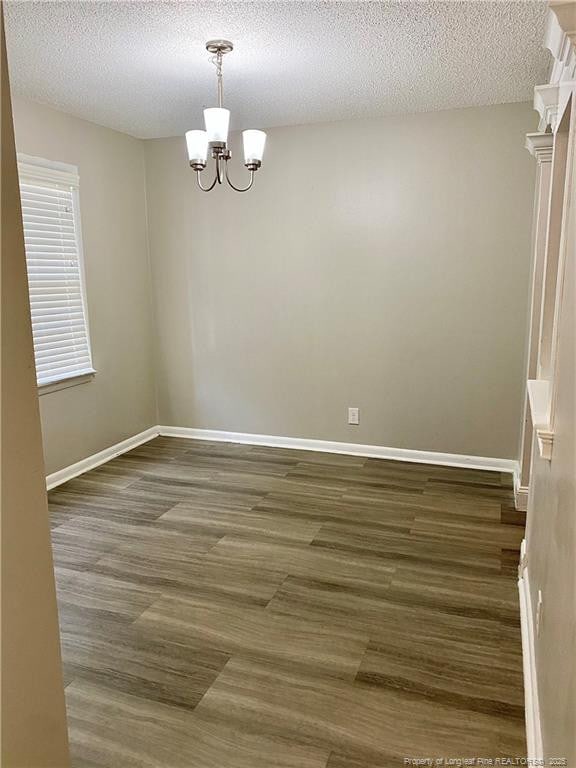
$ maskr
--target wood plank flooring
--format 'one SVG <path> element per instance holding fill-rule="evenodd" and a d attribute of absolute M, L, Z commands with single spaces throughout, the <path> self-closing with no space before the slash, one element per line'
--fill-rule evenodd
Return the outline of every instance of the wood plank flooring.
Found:
<path fill-rule="evenodd" d="M 504 474 L 291 450 L 167 438 L 158 438 L 49 492 L 73 766 L 88 768 L 399 768 L 407 757 L 516 757 L 525 755 L 522 671 L 516 570 L 525 517 L 514 510 L 510 476 Z"/>

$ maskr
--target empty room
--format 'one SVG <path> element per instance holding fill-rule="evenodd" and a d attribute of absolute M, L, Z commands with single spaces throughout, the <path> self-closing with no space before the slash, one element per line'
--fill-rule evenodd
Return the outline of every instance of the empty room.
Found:
<path fill-rule="evenodd" d="M 2 0 L 2 279 L 1 284 L 2 586 L 1 765 L 5 768 L 403 768 L 407 766 L 576 766 L 576 321 L 576 3 L 535 1 L 147 0 Z"/>

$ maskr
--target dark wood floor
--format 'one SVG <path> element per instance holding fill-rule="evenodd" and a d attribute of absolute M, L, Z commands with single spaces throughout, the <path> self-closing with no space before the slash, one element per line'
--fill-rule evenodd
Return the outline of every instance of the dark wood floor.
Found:
<path fill-rule="evenodd" d="M 51 491 L 50 498 L 71 743 L 75 768 L 112 767 L 191 768 L 399 768 L 407 757 L 505 757 L 525 755 L 521 653 L 516 571 L 524 518 L 514 510 L 510 476 L 503 474 L 253 446 L 159 438 Z"/>

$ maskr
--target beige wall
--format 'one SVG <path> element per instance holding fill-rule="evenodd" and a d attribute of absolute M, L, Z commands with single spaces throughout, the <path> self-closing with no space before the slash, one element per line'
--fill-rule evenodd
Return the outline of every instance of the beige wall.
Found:
<path fill-rule="evenodd" d="M 557 403 L 554 426 L 554 442 L 551 462 L 541 458 L 536 444 L 533 455 L 527 533 L 527 557 L 534 624 L 535 628 L 539 590 L 543 599 L 540 632 L 535 638 L 536 662 L 543 743 L 545 757 L 566 757 L 568 766 L 576 766 L 576 462 L 575 433 L 576 429 L 576 318 L 574 308 L 576 300 L 576 200 L 573 196 L 570 218 L 570 232 L 566 250 L 566 261 L 558 340 Z"/>
<path fill-rule="evenodd" d="M 223 188 L 206 195 L 196 190 L 181 138 L 145 141 L 151 254 L 156 308 L 156 358 L 160 422 L 165 424 L 375 444 L 403 448 L 516 458 L 522 401 L 534 171 L 532 160 L 523 147 L 525 132 L 535 129 L 536 116 L 526 103 L 270 130 L 265 166 L 257 175 L 254 189 L 243 197 Z M 347 426 L 347 406 L 361 408 L 360 427 Z M 244 172 L 238 151 L 234 168 L 239 184 Z"/>
<path fill-rule="evenodd" d="M 220 188 L 207 196 L 196 190 L 181 138 L 143 142 L 19 98 L 14 104 L 17 150 L 78 165 L 81 179 L 81 208 L 91 337 L 97 377 L 91 382 L 40 397 L 47 471 L 51 473 L 159 422 L 174 425 L 356 442 L 404 448 L 516 458 L 521 405 L 534 165 L 522 147 L 524 133 L 535 126 L 534 112 L 520 104 L 270 130 L 265 166 L 245 197 Z M 155 330 L 151 311 L 145 193 L 147 193 Z M 361 426 L 347 426 L 347 406 L 361 407 Z M 234 171 L 243 172 L 238 152 Z"/>
<path fill-rule="evenodd" d="M 17 150 L 25 153 L 77 165 L 80 176 L 80 199 L 90 331 L 96 376 L 92 382 L 40 396 L 40 402 L 47 473 L 53 472 L 135 434 L 157 423 L 151 338 L 152 326 L 147 240 L 143 145 L 141 141 L 26 100 L 14 99 L 14 115 Z"/>
<path fill-rule="evenodd" d="M 4 32 L 2 24 L 2 37 L 1 231 L 1 386 L 2 484 L 1 488 L 2 528 L 1 542 L 2 672 L 0 764 L 5 768 L 67 768 L 69 761 L 54 579 L 50 542 L 41 436 L 28 299 L 28 291 L 8 79 L 5 61 Z"/>

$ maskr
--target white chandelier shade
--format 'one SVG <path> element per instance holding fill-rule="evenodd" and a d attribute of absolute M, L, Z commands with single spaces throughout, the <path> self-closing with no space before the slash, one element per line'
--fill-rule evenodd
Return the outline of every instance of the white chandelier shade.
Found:
<path fill-rule="evenodd" d="M 185 133 L 189 163 L 196 173 L 197 183 L 201 190 L 207 192 L 226 181 L 231 188 L 238 192 L 248 191 L 253 186 L 254 174 L 261 166 L 266 140 L 265 132 L 258 130 L 243 130 L 244 163 L 250 174 L 249 184 L 241 188 L 235 186 L 229 178 L 228 163 L 232 155 L 228 145 L 228 137 L 230 121 L 230 111 L 223 107 L 222 57 L 233 50 L 233 45 L 229 40 L 210 40 L 206 45 L 207 50 L 213 55 L 212 61 L 216 66 L 218 101 L 218 106 L 204 109 L 205 130 L 191 130 Z M 215 163 L 215 176 L 209 186 L 202 186 L 201 173 L 205 170 L 209 152 Z"/>
<path fill-rule="evenodd" d="M 223 108 L 217 107 L 204 109 L 204 119 L 209 142 L 221 142 L 226 143 L 228 138 L 229 123 L 230 117 L 230 110 Z"/>
<path fill-rule="evenodd" d="M 186 140 L 189 159 L 190 164 L 206 164 L 208 149 L 208 135 L 206 131 L 202 130 L 191 130 L 186 133 Z"/>
<path fill-rule="evenodd" d="M 261 162 L 263 157 L 266 140 L 266 133 L 260 130 L 245 130 L 243 133 L 243 143 L 245 164 L 251 164 L 257 162 Z"/>

